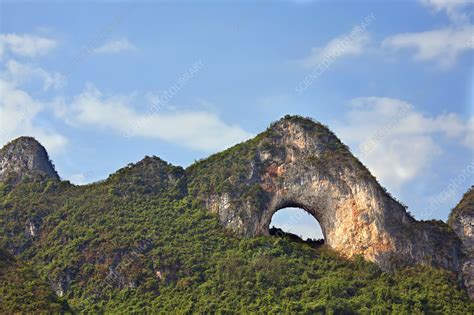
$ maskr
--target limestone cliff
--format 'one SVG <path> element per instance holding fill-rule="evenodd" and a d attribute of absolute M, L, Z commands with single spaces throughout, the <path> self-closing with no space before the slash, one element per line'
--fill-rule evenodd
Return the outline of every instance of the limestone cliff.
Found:
<path fill-rule="evenodd" d="M 106 195 L 122 197 L 137 196 L 144 198 L 148 195 L 165 195 L 174 200 L 191 197 L 210 211 L 216 213 L 222 225 L 237 234 L 250 237 L 269 234 L 269 225 L 274 212 L 286 207 L 298 207 L 304 209 L 320 223 L 326 243 L 340 254 L 349 258 L 360 255 L 387 270 L 407 265 L 424 264 L 449 270 L 461 277 L 472 294 L 473 290 L 472 255 L 473 243 L 472 225 L 473 219 L 472 190 L 454 210 L 450 220 L 450 226 L 440 221 L 417 221 L 408 214 L 404 206 L 397 201 L 380 185 L 363 164 L 354 157 L 346 146 L 327 127 L 310 119 L 294 116 L 288 116 L 273 124 L 255 138 L 198 162 L 185 169 L 173 166 L 155 157 L 148 157 L 136 164 L 127 166 L 111 176 L 103 183 Z M 44 148 L 33 138 L 23 137 L 13 141 L 0 150 L 0 182 L 12 182 L 17 183 L 26 178 L 59 179 Z M 24 243 L 7 244 L 10 248 L 23 250 L 28 247 L 41 229 L 41 214 L 50 212 L 49 206 L 41 211 L 37 209 L 31 210 L 34 215 L 23 214 L 27 238 Z M 55 281 L 61 284 L 59 291 L 67 290 L 68 277 Z M 94 199 L 86 194 L 80 196 L 86 204 Z"/>
<path fill-rule="evenodd" d="M 399 266 L 420 263 L 448 269 L 458 272 L 461 267 L 462 255 L 460 242 L 454 233 L 449 232 L 446 224 L 438 222 L 418 222 L 411 217 L 400 203 L 393 199 L 362 164 L 353 156 L 345 145 L 326 127 L 309 119 L 292 116 L 288 116 L 272 125 L 269 129 L 255 138 L 193 165 L 188 170 L 189 191 L 202 201 L 208 209 L 218 214 L 222 224 L 239 234 L 248 236 L 267 235 L 272 215 L 280 209 L 287 207 L 298 207 L 304 209 L 316 218 L 320 224 L 327 244 L 346 257 L 361 255 L 387 269 Z"/>
<path fill-rule="evenodd" d="M 35 179 L 39 178 L 44 179 L 60 179 L 52 164 L 44 147 L 32 137 L 20 137 L 4 146 L 0 151 L 0 181 L 4 182 L 17 183 L 24 179 L 28 178 Z"/>
<path fill-rule="evenodd" d="M 467 192 L 466 192 L 459 204 L 453 209 L 448 222 L 449 224 L 462 241 L 463 245 L 462 248 L 464 252 L 465 256 L 462 269 L 463 277 L 465 285 L 468 289 L 470 297 L 474 299 L 474 186 Z"/>

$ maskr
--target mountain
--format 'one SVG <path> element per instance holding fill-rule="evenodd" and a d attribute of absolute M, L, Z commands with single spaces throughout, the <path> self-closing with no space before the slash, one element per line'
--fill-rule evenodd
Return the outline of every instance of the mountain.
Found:
<path fill-rule="evenodd" d="M 289 116 L 275 123 L 255 138 L 198 162 L 186 169 L 172 165 L 156 157 L 146 157 L 140 162 L 126 166 L 103 181 L 83 186 L 76 186 L 55 176 L 46 176 L 44 165 L 25 168 L 14 167 L 7 162 L 1 165 L 12 175 L 0 182 L 0 246 L 31 268 L 38 279 L 54 290 L 59 301 L 75 312 L 244 313 L 254 312 L 283 313 L 350 313 L 387 312 L 410 313 L 418 312 L 464 314 L 474 312 L 474 306 L 461 282 L 465 245 L 448 224 L 441 222 L 419 222 L 410 217 L 402 206 L 379 185 L 370 173 L 325 126 L 302 117 Z M 268 224 L 274 212 L 286 206 L 297 206 L 306 210 L 321 223 L 326 243 L 295 241 L 295 236 L 271 237 Z M 6 146 L 14 164 L 26 157 L 11 147 L 11 143 Z M 0 284 L 1 294 L 21 294 L 22 290 Z M 9 307 L 10 312 L 26 307 L 19 299 L 16 304 Z"/>
<path fill-rule="evenodd" d="M 286 207 L 296 207 L 304 209 L 320 223 L 327 245 L 348 258 L 358 255 L 376 263 L 386 270 L 402 265 L 427 264 L 459 272 L 462 264 L 461 244 L 455 234 L 447 231 L 448 226 L 416 221 L 407 212 L 404 206 L 399 203 L 381 186 L 364 165 L 354 157 L 346 146 L 325 126 L 310 119 L 294 116 L 289 116 L 271 125 L 268 130 L 251 140 L 193 165 L 187 170 L 190 194 L 203 201 L 203 207 L 218 214 L 222 224 L 237 233 L 248 236 L 267 235 L 272 216 L 277 211 Z"/>
<path fill-rule="evenodd" d="M 60 301 L 51 288 L 46 282 L 40 280 L 35 274 L 33 268 L 19 262 L 9 253 L 5 250 L 0 248 L 0 281 L 1 285 L 0 308 L 0 313 L 4 314 L 19 313 L 25 312 L 32 313 L 41 310 L 48 313 L 57 313 L 71 311 L 64 301 Z"/>
<path fill-rule="evenodd" d="M 9 143 L 0 150 L 0 181 L 5 182 L 18 182 L 23 179 L 30 178 L 53 179 L 60 179 L 54 168 L 44 147 L 32 137 L 20 137 Z"/>
<path fill-rule="evenodd" d="M 450 226 L 462 241 L 463 246 L 462 247 L 465 257 L 462 271 L 464 280 L 470 296 L 474 298 L 474 186 L 472 186 L 464 195 L 462 199 L 459 203 L 453 210 L 450 215 L 448 222 Z"/>

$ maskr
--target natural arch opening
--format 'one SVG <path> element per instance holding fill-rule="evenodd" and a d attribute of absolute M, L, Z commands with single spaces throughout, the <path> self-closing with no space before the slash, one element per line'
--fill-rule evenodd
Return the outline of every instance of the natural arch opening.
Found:
<path fill-rule="evenodd" d="M 291 207 L 287 207 L 279 210 L 273 214 L 269 227 L 269 232 L 271 236 L 284 237 L 297 241 L 305 242 L 315 246 L 324 244 L 324 236 L 320 224 L 314 217 L 304 209 Z"/>

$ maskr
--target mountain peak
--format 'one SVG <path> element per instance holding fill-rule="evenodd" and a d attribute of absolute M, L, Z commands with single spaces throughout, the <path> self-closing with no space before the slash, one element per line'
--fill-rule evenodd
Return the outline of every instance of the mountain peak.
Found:
<path fill-rule="evenodd" d="M 472 186 L 464 195 L 462 199 L 459 203 L 453 210 L 450 215 L 448 223 L 453 230 L 462 241 L 464 254 L 466 257 L 464 265 L 462 270 L 464 282 L 468 290 L 469 295 L 474 299 L 474 286 L 472 285 L 474 282 L 474 228 L 473 224 L 474 220 L 474 186 Z"/>
<path fill-rule="evenodd" d="M 33 137 L 22 136 L 6 144 L 0 151 L 0 181 L 7 181 L 13 183 L 18 183 L 24 178 L 47 179 L 60 179 L 51 161 L 45 148 Z"/>
<path fill-rule="evenodd" d="M 312 118 L 298 115 L 286 115 L 277 121 L 271 124 L 270 129 L 279 127 L 282 128 L 289 128 L 287 127 L 292 126 L 296 125 L 304 127 L 308 129 L 317 129 L 321 128 L 329 131 L 329 128 L 316 120 Z"/>
<path fill-rule="evenodd" d="M 267 134 L 277 134 L 284 137 L 288 140 L 298 138 L 302 139 L 307 137 L 317 139 L 318 142 L 323 143 L 331 143 L 337 145 L 342 143 L 338 137 L 329 129 L 329 127 L 311 118 L 297 115 L 287 115 L 279 120 L 271 124 L 267 130 Z"/>

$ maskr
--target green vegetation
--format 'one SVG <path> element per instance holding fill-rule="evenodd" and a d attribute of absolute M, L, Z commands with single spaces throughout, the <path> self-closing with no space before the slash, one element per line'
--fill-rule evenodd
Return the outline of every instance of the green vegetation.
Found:
<path fill-rule="evenodd" d="M 341 258 L 323 246 L 318 248 L 280 238 L 265 237 L 255 238 L 238 238 L 229 234 L 220 227 L 215 216 L 202 209 L 186 196 L 176 197 L 182 193 L 180 183 L 180 168 L 174 168 L 150 157 L 145 162 L 123 169 L 104 182 L 79 188 L 64 182 L 28 182 L 15 187 L 0 197 L 0 246 L 19 253 L 18 257 L 27 262 L 31 271 L 13 264 L 13 258 L 3 253 L 2 277 L 9 276 L 11 280 L 0 281 L 3 312 L 66 311 L 68 306 L 54 297 L 45 283 L 56 284 L 63 283 L 67 303 L 76 312 L 91 312 L 238 313 L 360 313 L 440 313 L 461 314 L 472 313 L 474 309 L 465 292 L 458 289 L 453 274 L 427 267 L 414 267 L 391 274 L 383 272 L 376 266 L 361 259 L 350 261 Z M 35 236 L 25 233 L 27 221 L 38 228 Z M 166 189 L 159 183 L 168 178 L 175 184 Z M 23 278 L 32 279 L 33 272 L 42 282 L 18 280 Z M 149 169 L 160 175 L 152 182 Z M 165 174 L 175 174 L 176 178 L 163 176 Z M 23 271 L 11 273 L 12 268 Z"/>
<path fill-rule="evenodd" d="M 463 195 L 463 197 L 459 203 L 451 213 L 447 223 L 451 226 L 457 218 L 464 213 L 468 212 L 469 210 L 474 208 L 474 186 L 471 186 L 469 190 Z"/>
<path fill-rule="evenodd" d="M 5 250 L 0 248 L 0 313 L 5 314 L 9 314 L 18 312 L 31 313 L 35 312 L 48 313 L 57 313 L 70 311 L 66 301 L 60 301 L 49 286 L 44 282 L 39 280 L 31 267 L 17 262 L 15 258 Z"/>
<path fill-rule="evenodd" d="M 244 199 L 261 201 L 265 197 L 260 186 L 239 184 L 252 177 L 252 163 L 257 163 L 259 151 L 270 151 L 276 155 L 282 149 L 272 143 L 276 136 L 270 128 L 254 139 L 198 162 L 186 170 L 171 165 L 155 157 L 148 157 L 136 164 L 123 168 L 104 181 L 85 186 L 75 186 L 67 182 L 37 178 L 24 179 L 20 185 L 0 183 L 0 249 L 0 271 L 0 313 L 187 313 L 206 313 L 359 314 L 473 314 L 474 306 L 452 273 L 428 267 L 416 266 L 389 273 L 362 259 L 346 260 L 324 246 L 314 247 L 282 237 L 240 238 L 224 230 L 218 222 L 217 216 L 204 209 L 196 197 L 206 197 L 212 192 L 238 193 Z M 308 158 L 309 163 L 337 163 L 343 159 L 351 159 L 351 163 L 359 163 L 344 145 L 335 143 L 330 156 Z M 314 128 L 314 123 L 304 118 L 293 116 L 285 119 L 300 119 L 304 126 Z M 330 131 L 322 125 L 315 130 L 325 137 Z M 440 223 L 432 228 L 446 229 L 446 225 Z M 65 295 L 59 299 L 52 289 Z"/>

